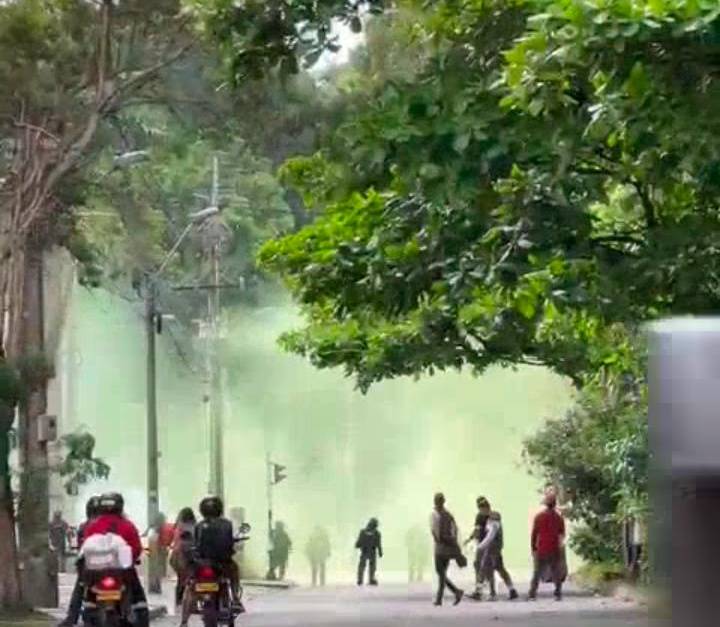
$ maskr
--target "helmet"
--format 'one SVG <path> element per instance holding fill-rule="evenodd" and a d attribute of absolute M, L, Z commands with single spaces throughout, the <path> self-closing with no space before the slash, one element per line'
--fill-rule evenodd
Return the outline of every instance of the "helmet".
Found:
<path fill-rule="evenodd" d="M 100 496 L 94 495 L 87 500 L 86 507 L 86 518 L 89 520 L 96 517 L 99 512 L 100 500 Z"/>
<path fill-rule="evenodd" d="M 99 513 L 106 514 L 122 515 L 124 508 L 124 500 L 121 494 L 117 493 L 106 493 L 99 497 L 99 508 L 98 506 Z"/>
<path fill-rule="evenodd" d="M 217 518 L 222 516 L 224 511 L 224 505 L 221 498 L 215 496 L 211 496 L 203 499 L 200 503 L 199 508 L 201 515 L 205 518 Z"/>
<path fill-rule="evenodd" d="M 378 527 L 379 523 L 378 519 L 374 517 L 369 520 L 368 524 L 368 528 L 372 529 L 376 529 Z"/>

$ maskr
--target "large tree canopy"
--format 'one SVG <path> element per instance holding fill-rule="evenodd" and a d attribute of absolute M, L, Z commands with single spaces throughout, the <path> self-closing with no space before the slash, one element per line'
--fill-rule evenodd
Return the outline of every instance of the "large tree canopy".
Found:
<path fill-rule="evenodd" d="M 675 1 L 609 2 L 495 0 L 476 2 L 398 3 L 414 13 L 413 27 L 404 26 L 402 9 L 384 23 L 420 51 L 415 71 L 366 84 L 366 94 L 326 148 L 313 157 L 292 161 L 285 169 L 320 211 L 316 222 L 302 231 L 267 244 L 260 255 L 266 266 L 284 275 L 292 291 L 307 310 L 308 326 L 285 337 L 285 344 L 322 367 L 343 365 L 363 388 L 383 378 L 467 365 L 479 371 L 493 363 L 543 363 L 578 382 L 603 366 L 630 370 L 634 360 L 628 338 L 637 322 L 666 313 L 701 313 L 717 309 L 718 156 L 713 111 L 718 101 L 716 44 L 720 19 L 715 3 Z"/>

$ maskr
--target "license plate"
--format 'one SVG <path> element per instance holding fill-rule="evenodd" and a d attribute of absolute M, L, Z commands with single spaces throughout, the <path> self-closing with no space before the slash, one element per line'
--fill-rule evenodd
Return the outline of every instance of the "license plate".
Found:
<path fill-rule="evenodd" d="M 121 600 L 122 596 L 122 591 L 116 590 L 114 591 L 96 591 L 96 597 L 97 601 L 102 602 L 116 602 Z"/>
<path fill-rule="evenodd" d="M 203 593 L 218 592 L 219 590 L 219 584 L 214 582 L 212 583 L 197 583 L 195 587 L 195 591 L 199 593 Z"/>

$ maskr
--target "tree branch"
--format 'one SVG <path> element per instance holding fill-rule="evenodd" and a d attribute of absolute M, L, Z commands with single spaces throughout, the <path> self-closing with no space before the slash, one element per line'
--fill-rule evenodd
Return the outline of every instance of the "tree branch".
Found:
<path fill-rule="evenodd" d="M 649 228 L 657 227 L 657 220 L 655 208 L 648 194 L 640 182 L 634 179 L 629 180 L 629 182 L 634 188 L 642 204 L 645 216 L 646 223 Z"/>

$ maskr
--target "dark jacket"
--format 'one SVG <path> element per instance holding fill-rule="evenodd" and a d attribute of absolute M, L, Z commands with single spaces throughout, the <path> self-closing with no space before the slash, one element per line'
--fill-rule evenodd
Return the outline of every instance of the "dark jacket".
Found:
<path fill-rule="evenodd" d="M 381 558 L 383 554 L 381 538 L 381 534 L 377 529 L 365 528 L 360 531 L 355 547 L 360 550 L 363 555 L 374 555 L 376 552 Z"/>
<path fill-rule="evenodd" d="M 219 563 L 224 563 L 232 560 L 234 553 L 234 538 L 232 522 L 229 519 L 220 518 L 205 519 L 198 523 L 195 529 L 195 544 L 198 558 Z"/>

